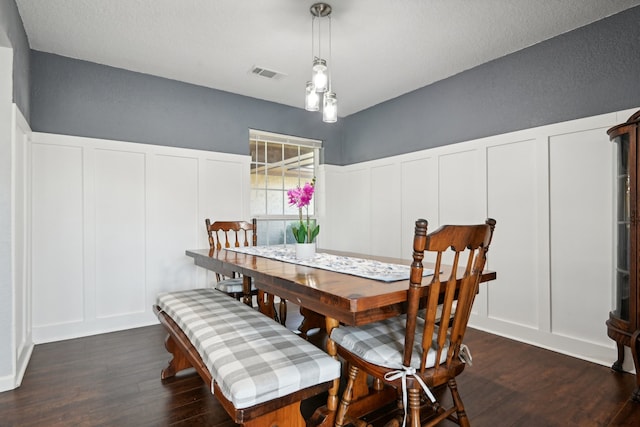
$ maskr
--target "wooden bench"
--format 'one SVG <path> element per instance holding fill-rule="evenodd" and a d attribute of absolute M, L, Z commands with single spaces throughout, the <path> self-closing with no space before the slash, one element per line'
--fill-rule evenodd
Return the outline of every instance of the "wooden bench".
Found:
<path fill-rule="evenodd" d="M 161 375 L 162 380 L 171 377 L 181 370 L 194 367 L 235 422 L 247 426 L 305 426 L 305 421 L 300 412 L 300 401 L 330 389 L 340 374 L 340 363 L 321 350 L 278 323 L 248 306 L 213 289 L 194 289 L 182 291 L 159 294 L 153 310 L 169 333 L 164 344 L 173 357 Z"/>

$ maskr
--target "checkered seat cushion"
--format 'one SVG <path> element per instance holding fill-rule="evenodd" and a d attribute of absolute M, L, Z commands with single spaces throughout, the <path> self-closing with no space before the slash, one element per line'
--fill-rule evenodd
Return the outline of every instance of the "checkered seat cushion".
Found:
<path fill-rule="evenodd" d="M 442 305 L 438 305 L 436 309 L 436 319 L 440 319 L 442 315 L 443 306 Z M 426 309 L 420 309 L 418 312 L 418 317 L 424 319 L 426 313 Z M 453 301 L 452 308 L 451 317 L 452 319 L 454 315 L 457 307 L 457 301 Z"/>
<path fill-rule="evenodd" d="M 220 291 L 227 293 L 239 293 L 243 292 L 243 278 L 228 278 L 230 279 L 225 279 L 218 282 L 213 282 L 214 288 Z M 257 290 L 257 289 L 252 278 L 251 287 L 251 291 Z"/>
<path fill-rule="evenodd" d="M 377 322 L 355 327 L 341 326 L 332 330 L 331 339 L 338 345 L 368 362 L 381 366 L 393 369 L 401 369 L 402 365 L 405 337 L 406 315 L 396 317 Z M 419 368 L 420 362 L 422 334 L 418 334 L 415 338 L 411 362 L 412 367 Z M 433 348 L 428 351 L 426 367 L 435 367 L 435 352 Z M 416 330 L 421 331 L 424 325 L 424 320 L 418 316 Z M 446 359 L 446 348 L 442 353 L 439 363 L 443 363 Z M 437 331 L 433 334 L 433 339 L 437 340 Z"/>
<path fill-rule="evenodd" d="M 340 363 L 321 350 L 301 338 L 278 323 L 248 306 L 213 289 L 206 288 L 160 294 L 157 298 L 157 305 L 178 324 L 197 350 L 210 373 L 224 395 L 237 409 L 246 408 L 293 393 L 299 390 L 338 378 L 340 374 Z"/>

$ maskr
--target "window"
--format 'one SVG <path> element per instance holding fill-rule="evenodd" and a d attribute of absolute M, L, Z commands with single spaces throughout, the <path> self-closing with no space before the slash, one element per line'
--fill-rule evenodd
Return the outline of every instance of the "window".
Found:
<path fill-rule="evenodd" d="M 270 133 L 260 131 L 250 130 L 251 176 L 251 216 L 258 220 L 258 242 L 262 245 L 288 244 L 295 242 L 291 233 L 291 225 L 298 221 L 298 209 L 288 205 L 287 190 L 310 181 L 315 176 L 321 145 L 320 141 Z M 315 208 L 316 196 L 309 206 L 309 217 L 315 217 Z"/>

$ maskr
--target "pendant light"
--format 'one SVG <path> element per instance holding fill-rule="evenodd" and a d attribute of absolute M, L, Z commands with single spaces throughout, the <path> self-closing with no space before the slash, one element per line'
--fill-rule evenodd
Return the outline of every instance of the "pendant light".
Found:
<path fill-rule="evenodd" d="M 327 73 L 328 71 L 325 59 L 315 58 L 313 63 L 312 70 L 312 81 L 315 87 L 316 92 L 323 93 L 327 91 L 328 85 L 328 77 Z"/>
<path fill-rule="evenodd" d="M 333 123 L 337 121 L 337 99 L 335 93 L 329 91 L 324 94 L 323 109 L 323 121 L 329 123 Z"/>
<path fill-rule="evenodd" d="M 329 66 L 331 66 L 331 6 L 326 3 L 315 3 L 310 8 L 310 12 L 312 16 L 312 79 L 306 83 L 305 98 L 305 109 L 309 111 L 319 111 L 321 102 L 322 104 L 323 121 L 329 123 L 337 122 L 337 98 L 335 93 L 331 88 L 331 74 Z M 323 58 L 322 43 L 322 27 L 320 18 L 327 18 L 328 24 L 328 37 L 329 41 L 328 45 L 329 63 Z M 317 29 L 317 38 L 316 35 L 316 18 L 318 18 Z"/>
<path fill-rule="evenodd" d="M 312 81 L 308 81 L 306 84 L 305 107 L 306 111 L 319 111 L 320 103 L 320 95 L 316 91 L 316 89 Z"/>

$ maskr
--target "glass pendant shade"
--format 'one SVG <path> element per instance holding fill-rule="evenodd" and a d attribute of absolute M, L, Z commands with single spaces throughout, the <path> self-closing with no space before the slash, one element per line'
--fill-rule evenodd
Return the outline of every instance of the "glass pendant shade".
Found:
<path fill-rule="evenodd" d="M 333 123 L 337 121 L 337 98 L 335 92 L 327 92 L 324 94 L 323 111 L 323 122 L 329 123 Z"/>
<path fill-rule="evenodd" d="M 316 91 L 315 87 L 311 81 L 306 83 L 305 107 L 306 111 L 319 111 L 320 101 L 320 96 Z"/>
<path fill-rule="evenodd" d="M 310 8 L 310 12 L 312 16 L 312 21 L 311 30 L 312 34 L 311 41 L 312 72 L 311 81 L 306 82 L 305 101 L 305 109 L 308 111 L 322 111 L 323 122 L 330 123 L 336 122 L 338 117 L 337 110 L 337 99 L 336 95 L 332 90 L 332 76 L 327 65 L 327 60 L 333 65 L 331 53 L 331 15 L 332 9 L 330 5 L 326 3 L 314 3 Z M 327 18 L 328 24 L 328 44 L 322 43 L 322 26 L 319 21 L 314 25 L 319 18 Z M 328 45 L 328 49 L 323 49 L 321 48 Z M 323 56 L 328 59 L 322 59 Z M 328 53 L 328 57 L 324 55 Z"/>
<path fill-rule="evenodd" d="M 316 92 L 321 93 L 326 92 L 328 84 L 328 77 L 326 61 L 320 58 L 315 58 L 312 69 L 313 73 L 312 79 Z"/>

